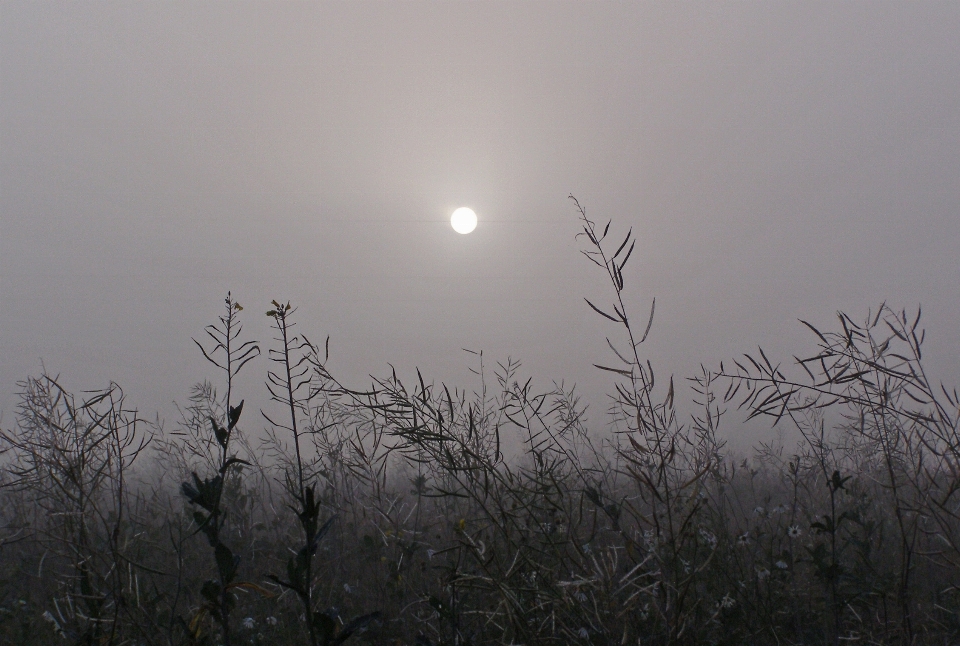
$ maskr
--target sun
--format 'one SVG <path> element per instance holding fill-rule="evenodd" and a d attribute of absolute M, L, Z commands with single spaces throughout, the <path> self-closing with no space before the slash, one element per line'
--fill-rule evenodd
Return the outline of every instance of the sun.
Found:
<path fill-rule="evenodd" d="M 455 210 L 451 217 L 451 225 L 454 230 L 461 234 L 469 234 L 476 228 L 477 222 L 477 217 L 474 211 L 467 207 L 462 207 Z"/>

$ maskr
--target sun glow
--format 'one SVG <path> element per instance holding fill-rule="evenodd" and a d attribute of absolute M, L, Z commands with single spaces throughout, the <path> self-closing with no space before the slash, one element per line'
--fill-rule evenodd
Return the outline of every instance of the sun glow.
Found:
<path fill-rule="evenodd" d="M 476 228 L 477 222 L 477 217 L 474 211 L 467 207 L 462 207 L 455 210 L 451 217 L 451 225 L 454 230 L 461 234 L 466 234 L 470 233 Z"/>

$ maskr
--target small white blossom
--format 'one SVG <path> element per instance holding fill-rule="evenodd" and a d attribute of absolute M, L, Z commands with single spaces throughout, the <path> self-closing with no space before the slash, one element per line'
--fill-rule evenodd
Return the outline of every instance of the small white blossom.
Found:
<path fill-rule="evenodd" d="M 581 627 L 578 632 L 578 635 L 580 639 L 587 639 L 589 636 L 589 632 L 586 627 Z"/>
<path fill-rule="evenodd" d="M 746 532 L 738 536 L 737 540 L 737 544 L 741 546 L 745 546 L 749 545 L 750 540 L 749 533 Z"/>
<path fill-rule="evenodd" d="M 788 528 L 787 533 L 788 537 L 792 539 L 798 538 L 802 535 L 802 531 L 798 525 L 793 525 Z"/>
<path fill-rule="evenodd" d="M 344 592 L 347 594 L 352 594 L 353 590 L 351 586 L 347 583 L 344 583 L 343 586 Z"/>
<path fill-rule="evenodd" d="M 770 576 L 770 572 L 769 569 L 763 568 L 758 568 L 756 571 L 757 577 L 760 581 Z"/>
<path fill-rule="evenodd" d="M 653 530 L 648 529 L 643 532 L 643 538 L 645 546 L 648 550 L 652 550 L 656 547 L 658 542 L 658 538 Z"/>
<path fill-rule="evenodd" d="M 753 511 L 754 515 L 759 516 L 761 516 L 765 514 L 765 508 L 761 506 L 756 506 Z"/>
<path fill-rule="evenodd" d="M 265 620 L 266 623 L 271 626 L 275 626 L 279 623 L 278 622 L 277 618 L 273 616 L 268 616 Z"/>
<path fill-rule="evenodd" d="M 641 620 L 644 621 L 648 619 L 649 615 L 649 611 L 650 607 L 648 602 L 642 608 L 639 614 Z"/>
<path fill-rule="evenodd" d="M 242 620 L 241 624 L 244 629 L 251 630 L 255 628 L 256 624 L 255 620 L 251 617 L 247 617 Z"/>
<path fill-rule="evenodd" d="M 50 611 L 45 611 L 42 616 L 43 619 L 52 625 L 54 632 L 63 638 L 67 637 L 58 621 L 55 618 Z"/>
<path fill-rule="evenodd" d="M 719 602 L 720 607 L 726 609 L 732 608 L 735 604 L 735 599 L 730 596 L 729 594 L 725 594 L 723 598 Z"/>
<path fill-rule="evenodd" d="M 778 560 L 774 565 L 779 569 L 786 569 L 788 568 L 788 564 L 784 561 L 782 560 Z"/>
<path fill-rule="evenodd" d="M 717 539 L 715 535 L 705 529 L 700 529 L 699 532 L 700 537 L 712 548 L 717 546 Z"/>

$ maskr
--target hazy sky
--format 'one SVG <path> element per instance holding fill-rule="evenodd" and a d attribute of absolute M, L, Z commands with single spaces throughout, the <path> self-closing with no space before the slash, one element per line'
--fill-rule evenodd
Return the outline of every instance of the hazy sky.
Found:
<path fill-rule="evenodd" d="M 566 195 L 574 193 L 596 219 L 613 218 L 619 236 L 631 225 L 640 240 L 627 278 L 638 319 L 657 296 L 657 318 L 646 349 L 660 375 L 684 376 L 761 345 L 780 358 L 814 347 L 797 318 L 828 326 L 838 308 L 860 317 L 884 300 L 898 307 L 924 307 L 932 372 L 957 383 L 960 366 L 960 2 L 326 2 L 58 3 L 1 1 L 0 14 L 0 399 L 4 427 L 14 422 L 15 382 L 46 367 L 78 391 L 117 380 L 144 411 L 166 410 L 198 380 L 214 377 L 190 340 L 216 318 L 229 288 L 244 306 L 250 335 L 268 341 L 266 309 L 272 297 L 299 304 L 299 328 L 317 340 L 331 334 L 332 368 L 357 386 L 392 363 L 405 375 L 419 365 L 428 376 L 473 388 L 462 348 L 481 349 L 492 360 L 518 356 L 542 386 L 562 378 L 596 394 L 611 384 L 590 365 L 607 359 L 603 325 L 581 300 L 608 301 L 609 289 L 576 250 L 577 216 Z M 448 226 L 453 208 L 472 206 L 481 220 L 474 234 L 460 236 Z M 240 395 L 257 401 L 266 363 L 251 363 Z"/>

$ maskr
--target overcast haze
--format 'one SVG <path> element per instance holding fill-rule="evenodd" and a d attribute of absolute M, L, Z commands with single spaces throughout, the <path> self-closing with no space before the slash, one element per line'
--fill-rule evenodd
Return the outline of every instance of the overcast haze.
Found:
<path fill-rule="evenodd" d="M 659 374 L 686 375 L 761 345 L 780 358 L 813 347 L 798 318 L 829 326 L 837 308 L 860 318 L 883 301 L 911 309 L 923 304 L 932 372 L 956 384 L 960 372 L 960 3 L 761 3 L 587 2 L 35 3 L 3 1 L 0 8 L 0 398 L 4 426 L 12 425 L 17 381 L 46 367 L 76 390 L 118 381 L 143 411 L 165 411 L 198 380 L 214 377 L 190 340 L 217 317 L 228 288 L 243 303 L 250 335 L 268 340 L 266 311 L 270 298 L 293 300 L 301 330 L 317 340 L 330 334 L 334 370 L 354 385 L 394 364 L 405 375 L 418 365 L 431 377 L 472 388 L 463 347 L 483 350 L 492 360 L 518 356 L 541 386 L 560 378 L 598 394 L 610 383 L 590 365 L 605 360 L 604 326 L 581 299 L 607 302 L 609 288 L 576 251 L 577 213 L 566 198 L 572 192 L 598 221 L 612 218 L 618 236 L 632 225 L 639 241 L 627 278 L 633 310 L 642 317 L 656 295 L 658 315 L 646 350 Z M 476 209 L 480 225 L 467 237 L 453 233 L 447 218 L 463 204 Z M 251 364 L 240 396 L 261 398 L 264 363 Z"/>

